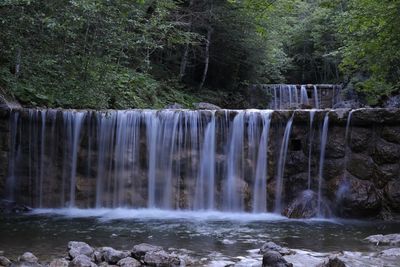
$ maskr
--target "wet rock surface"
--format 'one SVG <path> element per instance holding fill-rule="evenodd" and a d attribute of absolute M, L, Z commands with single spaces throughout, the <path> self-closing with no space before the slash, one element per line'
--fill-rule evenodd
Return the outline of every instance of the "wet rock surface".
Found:
<path fill-rule="evenodd" d="M 316 193 L 311 190 L 305 190 L 298 195 L 288 206 L 282 214 L 289 218 L 293 218 L 297 219 L 302 218 L 310 218 L 318 216 L 329 217 L 331 213 L 328 207 L 322 199 L 320 205 L 318 202 L 318 197 L 317 193 Z"/>

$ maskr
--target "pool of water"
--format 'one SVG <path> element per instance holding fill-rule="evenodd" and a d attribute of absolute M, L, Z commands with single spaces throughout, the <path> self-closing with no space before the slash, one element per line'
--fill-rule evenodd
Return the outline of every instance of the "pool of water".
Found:
<path fill-rule="evenodd" d="M 362 241 L 366 237 L 373 234 L 387 234 L 400 232 L 400 224 L 377 221 L 326 220 L 322 219 L 308 220 L 292 220 L 273 214 L 237 214 L 233 213 L 144 210 L 110 209 L 82 210 L 74 209 L 59 209 L 55 210 L 36 210 L 28 215 L 20 215 L 0 217 L 0 249 L 8 258 L 14 258 L 26 251 L 31 251 L 41 259 L 65 256 L 68 241 L 75 240 L 84 241 L 95 247 L 110 246 L 119 249 L 130 249 L 136 244 L 144 242 L 162 246 L 166 249 L 186 250 L 192 257 L 212 259 L 216 255 L 227 257 L 247 256 L 249 250 L 260 248 L 265 241 L 273 241 L 281 245 L 296 249 L 304 249 L 321 252 L 345 251 L 359 251 L 366 252 L 376 250 L 375 246 Z"/>

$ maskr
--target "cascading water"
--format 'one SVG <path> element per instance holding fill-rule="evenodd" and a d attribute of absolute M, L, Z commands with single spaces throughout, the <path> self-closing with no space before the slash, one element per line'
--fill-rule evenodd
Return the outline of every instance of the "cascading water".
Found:
<path fill-rule="evenodd" d="M 305 105 L 309 105 L 308 96 L 307 89 L 306 91 L 306 86 L 304 85 L 302 85 L 300 90 L 301 94 L 301 104 Z"/>
<path fill-rule="evenodd" d="M 329 116 L 329 111 L 325 116 L 323 124 L 322 132 L 321 136 L 320 153 L 319 165 L 318 180 L 318 216 L 322 216 L 321 215 L 322 191 L 323 174 L 324 168 L 325 153 L 327 140 L 328 136 Z"/>
<path fill-rule="evenodd" d="M 289 120 L 286 125 L 285 131 L 284 134 L 280 148 L 279 158 L 277 168 L 276 182 L 275 199 L 275 206 L 274 211 L 277 213 L 281 213 L 282 209 L 282 199 L 283 183 L 285 167 L 287 153 L 289 142 L 290 135 L 293 121 L 294 113 L 293 115 Z"/>
<path fill-rule="evenodd" d="M 310 126 L 309 131 L 308 150 L 308 189 L 311 189 L 311 162 L 312 151 L 313 137 L 314 139 L 313 123 L 315 114 L 315 110 L 311 110 L 310 113 Z"/>
<path fill-rule="evenodd" d="M 262 119 L 262 123 L 263 127 L 258 148 L 257 162 L 255 175 L 255 179 L 253 193 L 253 213 L 266 212 L 267 210 L 267 190 L 268 164 L 268 152 L 269 134 L 271 119 L 272 111 L 266 111 L 261 113 Z"/>
<path fill-rule="evenodd" d="M 313 86 L 314 96 L 313 94 L 314 98 L 314 107 L 317 109 L 321 108 L 320 107 L 318 94 L 318 90 L 316 85 Z"/>
<path fill-rule="evenodd" d="M 63 207 L 96 208 L 143 208 L 209 210 L 262 213 L 269 211 L 281 212 L 283 204 L 284 181 L 286 159 L 290 153 L 289 144 L 294 114 L 286 123 L 282 136 L 278 136 L 279 144 L 276 154 L 272 149 L 277 148 L 270 140 L 272 129 L 274 136 L 282 131 L 276 131 L 278 124 L 271 125 L 274 112 L 270 110 L 249 110 L 241 111 L 137 110 L 95 112 L 91 111 L 56 110 L 15 110 L 10 113 L 10 135 L 9 170 L 5 188 L 7 199 L 21 201 L 38 208 Z M 313 129 L 314 111 L 310 111 L 310 129 Z M 268 190 L 272 190 L 273 199 L 269 198 Z M 297 96 L 293 93 L 291 97 L 294 103 Z M 267 162 L 277 162 L 276 166 Z"/>

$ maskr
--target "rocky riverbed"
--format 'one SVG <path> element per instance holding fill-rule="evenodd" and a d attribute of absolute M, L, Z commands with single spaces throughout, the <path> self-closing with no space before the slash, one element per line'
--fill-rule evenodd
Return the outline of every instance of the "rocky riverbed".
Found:
<path fill-rule="evenodd" d="M 16 259 L 8 259 L 5 252 L 0 252 L 0 266 L 9 267 L 94 267 L 99 266 L 104 267 L 111 266 L 116 267 L 167 266 L 233 266 L 242 267 L 247 266 L 278 267 L 341 267 L 352 266 L 356 267 L 375 266 L 385 266 L 392 267 L 399 266 L 400 260 L 400 234 L 391 234 L 387 235 L 375 235 L 366 237 L 364 241 L 376 245 L 376 252 L 367 252 L 341 251 L 326 253 L 283 247 L 271 241 L 264 243 L 261 248 L 247 251 L 248 255 L 244 257 L 236 257 L 226 258 L 220 257 L 216 254 L 214 259 L 197 258 L 191 255 L 190 251 L 166 249 L 160 246 L 144 243 L 133 245 L 130 250 L 118 250 L 111 247 L 93 247 L 84 242 L 76 241 L 69 241 L 66 247 L 66 255 L 60 258 L 48 259 L 40 259 L 30 252 L 25 252 Z"/>

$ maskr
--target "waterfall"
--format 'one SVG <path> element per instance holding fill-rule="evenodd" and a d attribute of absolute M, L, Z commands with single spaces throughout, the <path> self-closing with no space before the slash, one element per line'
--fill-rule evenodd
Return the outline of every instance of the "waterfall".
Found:
<path fill-rule="evenodd" d="M 313 87 L 314 94 L 314 98 L 315 108 L 318 109 L 320 108 L 319 101 L 317 86 L 315 84 Z"/>
<path fill-rule="evenodd" d="M 11 138 L 10 145 L 10 151 L 8 167 L 8 174 L 6 180 L 6 199 L 13 201 L 15 200 L 16 178 L 16 174 L 15 172 L 17 159 L 20 152 L 19 145 L 17 148 L 17 136 L 19 117 L 19 113 L 15 112 L 11 114 L 9 124 Z"/>
<path fill-rule="evenodd" d="M 40 168 L 39 187 L 39 207 L 41 208 L 43 205 L 43 188 L 44 170 L 44 165 L 45 161 L 44 157 L 45 151 L 45 145 L 46 139 L 45 141 L 46 120 L 47 110 L 43 110 L 39 113 L 41 113 L 41 129 L 40 148 Z"/>
<path fill-rule="evenodd" d="M 329 118 L 329 112 L 327 112 L 324 119 L 322 132 L 321 136 L 320 153 L 319 165 L 318 180 L 318 216 L 321 216 L 321 212 L 322 192 L 323 172 L 324 166 L 325 152 L 328 134 Z"/>
<path fill-rule="evenodd" d="M 66 124 L 67 134 L 68 138 L 68 142 L 70 145 L 71 151 L 70 160 L 71 164 L 70 177 L 70 198 L 69 203 L 70 207 L 75 207 L 76 185 L 76 181 L 77 163 L 79 144 L 80 133 L 84 117 L 85 117 L 85 113 L 81 112 L 64 112 L 64 120 Z"/>
<path fill-rule="evenodd" d="M 308 96 L 307 92 L 306 87 L 305 85 L 302 85 L 300 90 L 301 94 L 301 104 L 305 105 L 309 105 Z"/>
<path fill-rule="evenodd" d="M 233 211 L 241 211 L 243 206 L 242 203 L 241 193 L 241 189 L 240 185 L 237 180 L 242 177 L 243 165 L 243 153 L 244 131 L 244 124 L 245 112 L 240 112 L 234 119 L 232 125 L 232 130 L 229 138 L 228 145 L 229 143 L 227 159 L 228 160 L 227 165 L 226 185 L 224 187 L 224 210 Z"/>
<path fill-rule="evenodd" d="M 277 168 L 276 182 L 275 199 L 275 206 L 274 211 L 277 213 L 281 213 L 282 207 L 282 200 L 283 182 L 285 166 L 286 159 L 289 142 L 290 135 L 293 121 L 294 113 L 293 114 L 293 115 L 289 120 L 286 125 L 285 129 L 284 134 L 280 148 L 279 158 Z"/>
<path fill-rule="evenodd" d="M 194 206 L 194 210 L 213 210 L 215 207 L 214 201 L 215 189 L 215 164 L 216 142 L 216 127 L 215 112 L 211 112 L 211 119 L 206 128 L 205 133 L 203 145 L 201 152 L 200 163 L 200 170 L 196 182 L 196 188 Z"/>
<path fill-rule="evenodd" d="M 311 165 L 312 147 L 314 134 L 313 127 L 313 122 L 315 114 L 315 110 L 310 110 L 310 122 L 309 135 L 308 146 L 309 144 L 308 157 L 308 189 L 311 189 Z"/>
<path fill-rule="evenodd" d="M 268 163 L 268 153 L 269 133 L 272 111 L 266 111 L 261 113 L 262 119 L 262 132 L 261 137 L 259 142 L 257 160 L 255 179 L 253 191 L 253 213 L 266 212 L 267 210 L 267 185 Z"/>

